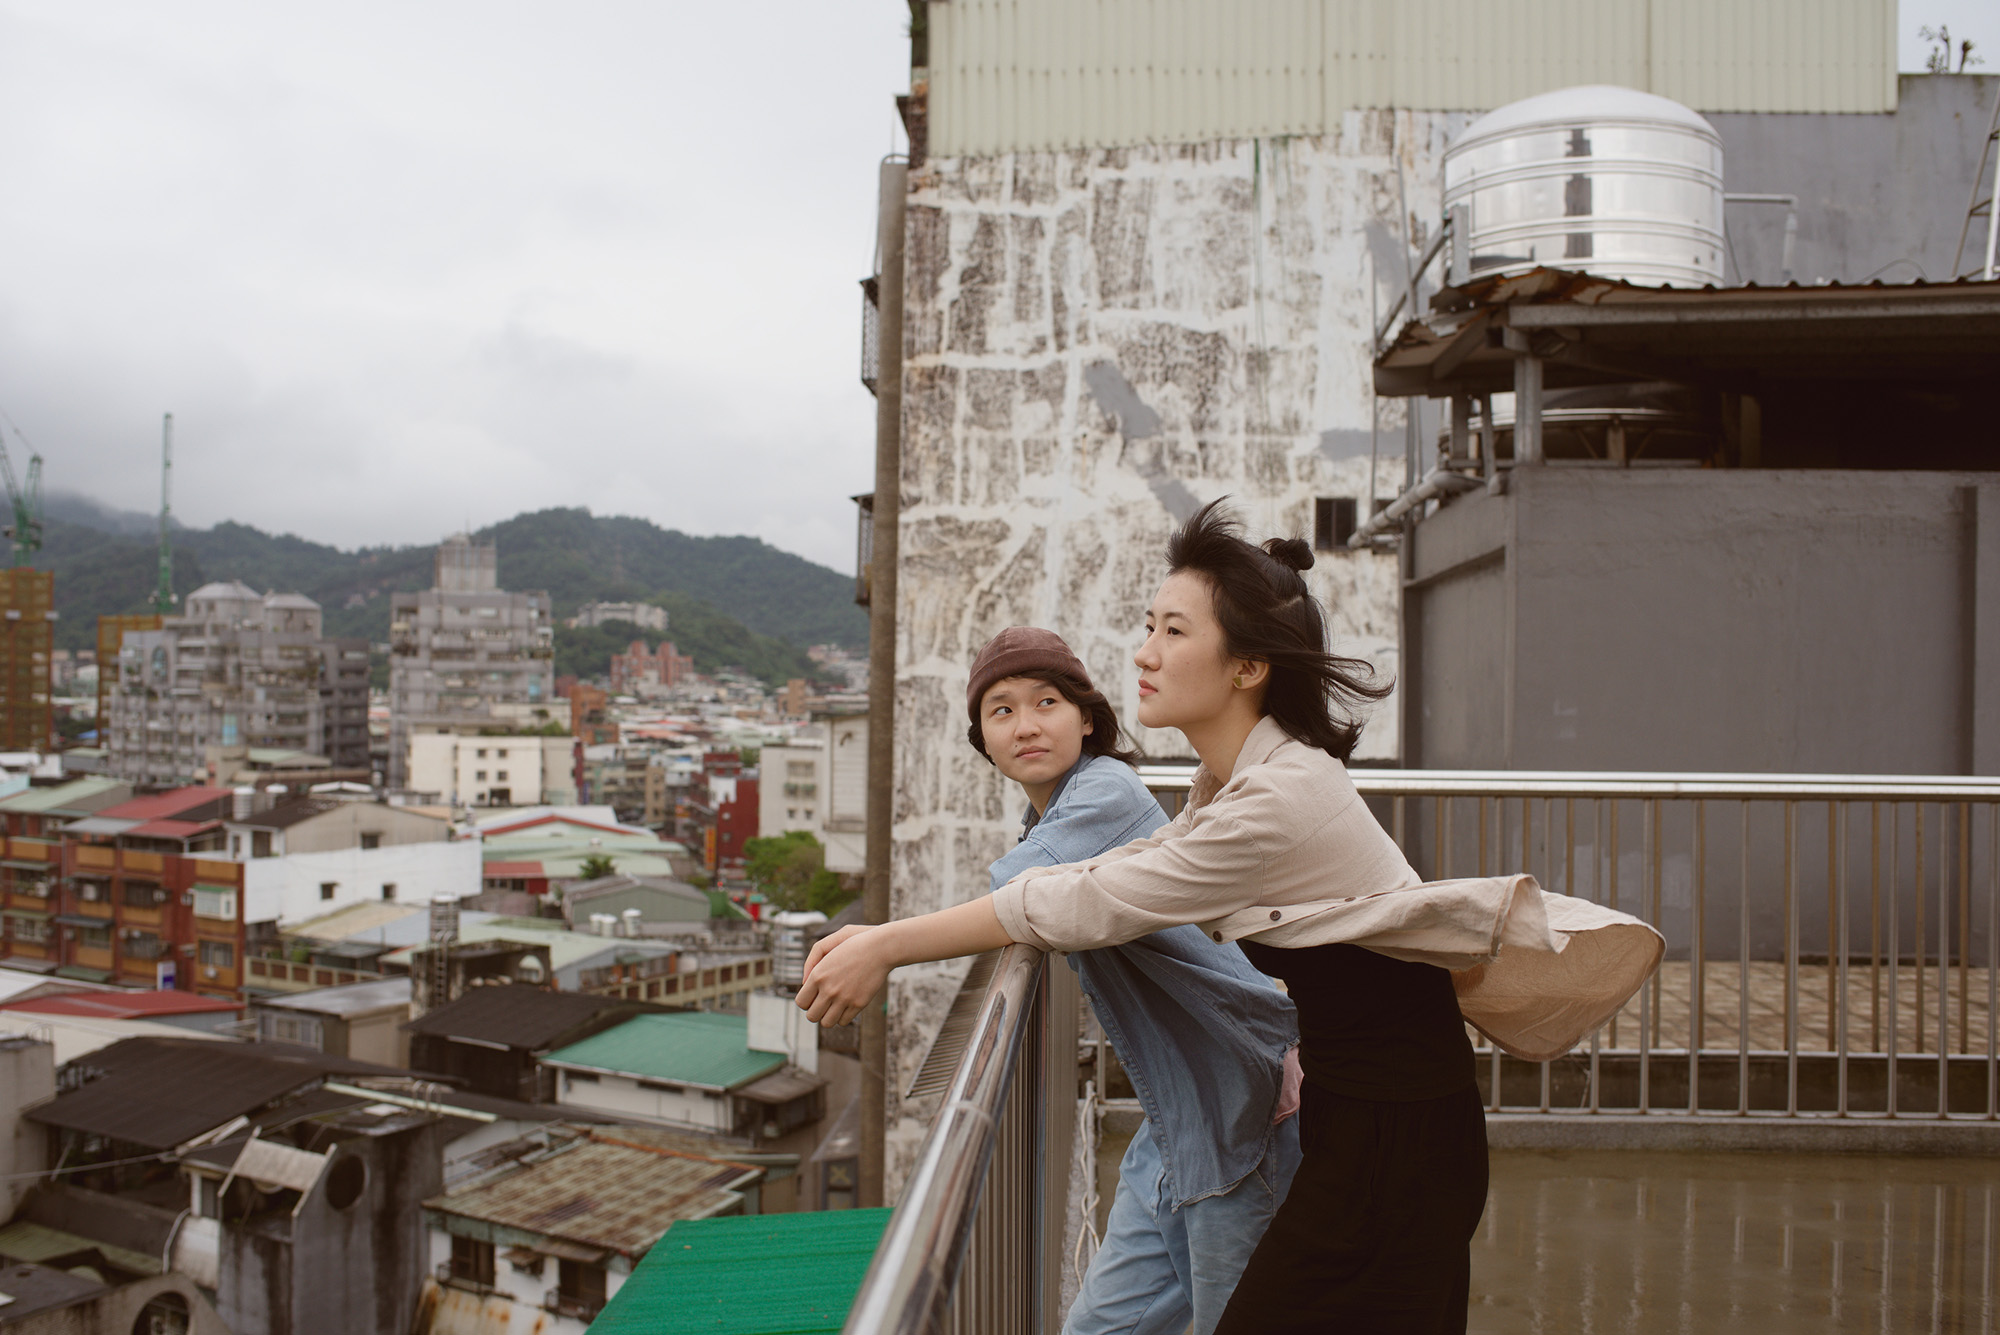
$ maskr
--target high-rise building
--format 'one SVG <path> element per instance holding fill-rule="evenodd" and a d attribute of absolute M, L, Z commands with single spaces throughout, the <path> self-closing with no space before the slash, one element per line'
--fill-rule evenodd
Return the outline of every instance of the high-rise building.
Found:
<path fill-rule="evenodd" d="M 0 749 L 45 751 L 51 746 L 53 719 L 50 674 L 52 649 L 53 573 L 23 566 L 0 570 L 0 674 Z"/>
<path fill-rule="evenodd" d="M 559 721 L 554 695 L 553 628 L 548 594 L 510 593 L 497 588 L 497 547 L 462 534 L 447 538 L 438 548 L 433 589 L 392 596 L 390 707 L 390 787 L 405 788 L 410 784 L 411 738 L 415 733 L 475 733 L 485 730 L 529 730 Z"/>
<path fill-rule="evenodd" d="M 209 583 L 188 596 L 184 615 L 163 618 L 157 630 L 124 629 L 116 663 L 100 665 L 100 672 L 116 674 L 109 689 L 105 739 L 110 774 L 133 783 L 161 786 L 215 779 L 209 768 L 216 755 L 242 748 L 323 756 L 337 769 L 366 769 L 366 641 L 323 638 L 320 605 L 300 594 L 262 594 L 238 581 Z"/>

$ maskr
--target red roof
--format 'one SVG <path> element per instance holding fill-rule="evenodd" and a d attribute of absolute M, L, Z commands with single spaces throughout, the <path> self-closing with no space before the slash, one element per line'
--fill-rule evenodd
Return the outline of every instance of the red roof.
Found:
<path fill-rule="evenodd" d="M 240 1012 L 239 1003 L 176 990 L 112 991 L 63 994 L 10 1003 L 6 1008 L 13 1011 L 107 1019 L 142 1019 L 164 1015 L 218 1012 Z"/>
<path fill-rule="evenodd" d="M 485 862 L 483 869 L 483 877 L 496 877 L 538 878 L 544 876 L 543 865 L 540 861 Z"/>
<path fill-rule="evenodd" d="M 124 831 L 124 836 L 170 839 L 182 839 L 219 826 L 219 821 L 194 822 L 170 819 L 153 819 Z"/>
<path fill-rule="evenodd" d="M 170 818 L 196 807 L 232 796 L 231 788 L 203 785 L 196 785 L 162 793 L 136 798 L 104 809 L 94 814 L 100 817 L 148 821 Z"/>
<path fill-rule="evenodd" d="M 546 824 L 559 823 L 585 829 L 600 830 L 608 833 L 621 834 L 632 833 L 631 829 L 612 824 L 583 820 L 571 815 L 555 813 L 546 813 L 514 821 L 499 821 L 480 827 L 481 837 L 518 832 Z"/>

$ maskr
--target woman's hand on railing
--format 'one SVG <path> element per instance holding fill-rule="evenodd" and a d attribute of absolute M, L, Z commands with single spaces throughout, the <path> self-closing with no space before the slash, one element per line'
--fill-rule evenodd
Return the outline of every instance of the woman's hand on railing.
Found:
<path fill-rule="evenodd" d="M 880 928 L 862 925 L 848 925 L 815 943 L 806 962 L 802 986 L 795 1000 L 813 1022 L 832 1027 L 850 1022 L 884 989 L 893 962 L 871 947 L 875 944 L 868 938 L 881 936 Z"/>

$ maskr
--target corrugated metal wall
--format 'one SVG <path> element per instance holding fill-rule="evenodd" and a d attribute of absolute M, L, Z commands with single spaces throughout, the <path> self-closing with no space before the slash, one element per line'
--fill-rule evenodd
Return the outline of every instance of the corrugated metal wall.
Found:
<path fill-rule="evenodd" d="M 930 0 L 930 152 L 948 154 L 1210 140 L 1324 132 L 1348 109 L 1484 110 L 1539 92 L 1581 83 L 1616 83 L 1664 94 L 1703 111 L 1886 112 L 1896 102 L 1896 0 Z"/>

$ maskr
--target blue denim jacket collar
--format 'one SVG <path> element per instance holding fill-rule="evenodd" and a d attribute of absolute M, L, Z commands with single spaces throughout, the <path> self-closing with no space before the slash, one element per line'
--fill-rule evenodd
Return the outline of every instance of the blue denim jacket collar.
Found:
<path fill-rule="evenodd" d="M 1068 959 L 1132 1082 L 1161 1155 L 1175 1207 L 1230 1190 L 1256 1167 L 1269 1148 L 1285 1050 L 1297 1041 L 1293 1004 L 1231 944 L 1214 943 L 1196 927 L 1170 928 L 1124 945 L 1074 953 Z M 1110 757 L 1085 756 L 1060 780 L 1039 820 L 1026 808 L 1021 842 L 991 867 L 995 888 L 1029 867 L 1081 861 L 1151 834 L 1167 819 L 1132 768 Z"/>

